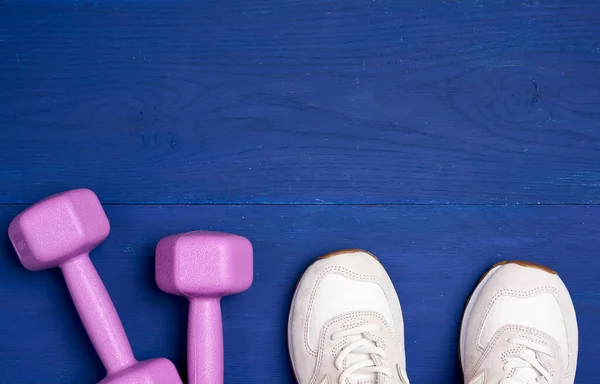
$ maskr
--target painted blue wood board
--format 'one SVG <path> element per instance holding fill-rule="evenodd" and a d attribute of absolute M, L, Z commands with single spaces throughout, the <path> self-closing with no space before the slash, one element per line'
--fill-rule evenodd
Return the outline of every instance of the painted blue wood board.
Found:
<path fill-rule="evenodd" d="M 319 256 L 341 248 L 358 247 L 374 252 L 386 267 L 400 296 L 406 323 L 406 344 L 409 374 L 413 383 L 461 383 L 457 349 L 459 323 L 465 301 L 482 273 L 499 260 L 519 258 L 543 263 L 557 270 L 569 287 L 578 313 L 581 336 L 577 384 L 595 384 L 600 374 L 598 341 L 600 337 L 600 259 L 598 255 L 598 229 L 600 225 L 600 206 L 314 206 L 147 206 L 107 206 L 106 210 L 112 225 L 112 234 L 91 256 L 113 298 L 138 358 L 165 356 L 174 360 L 183 374 L 185 369 L 186 302 L 159 291 L 153 280 L 153 249 L 158 240 L 168 234 L 197 229 L 211 229 L 242 234 L 252 240 L 255 250 L 255 282 L 249 291 L 223 300 L 226 359 L 226 383 L 293 383 L 293 378 L 287 355 L 286 335 L 287 313 L 296 281 L 307 266 Z M 0 330 L 0 383 L 92 383 L 103 377 L 103 371 L 81 326 L 58 271 L 30 272 L 21 267 L 6 237 L 0 237 L 0 307 L 3 313 Z M 0 206 L 0 223 L 4 228 L 23 207 L 18 206 Z"/>
<path fill-rule="evenodd" d="M 0 203 L 31 203 L 49 194 L 76 185 L 88 185 L 110 203 L 225 203 L 278 204 L 290 203 L 369 204 L 597 204 L 600 200 L 600 3 L 596 1 L 363 1 L 275 2 L 195 1 L 88 1 L 0 2 Z"/>
<path fill-rule="evenodd" d="M 287 312 L 296 280 L 315 257 L 341 248 L 360 247 L 376 253 L 389 271 L 401 297 L 406 321 L 409 374 L 414 383 L 461 383 L 456 347 L 462 306 L 481 273 L 498 260 L 518 258 L 540 262 L 558 270 L 573 294 L 582 334 L 577 384 L 595 384 L 599 376 L 600 260 L 597 256 L 600 192 L 600 1 L 327 1 L 318 2 L 146 1 L 0 1 L 0 228 L 6 228 L 11 219 L 28 204 L 62 190 L 85 186 L 97 191 L 114 226 L 112 236 L 91 255 L 116 304 L 138 358 L 171 357 L 185 376 L 186 301 L 160 292 L 153 282 L 153 247 L 167 234 L 201 228 L 235 232 L 251 238 L 256 250 L 256 280 L 249 292 L 222 301 L 226 339 L 226 383 L 293 383 L 286 345 Z M 5 236 L 0 236 L 0 383 L 94 383 L 104 374 L 73 308 L 58 271 L 32 273 L 21 267 Z"/>

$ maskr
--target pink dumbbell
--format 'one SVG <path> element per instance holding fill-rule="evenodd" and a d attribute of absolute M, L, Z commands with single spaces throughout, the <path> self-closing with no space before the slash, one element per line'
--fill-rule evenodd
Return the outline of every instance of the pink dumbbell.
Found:
<path fill-rule="evenodd" d="M 107 371 L 107 377 L 102 380 L 101 384 L 173 384 L 182 383 L 174 365 L 168 359 L 160 358 L 139 362 L 134 357 L 123 327 L 113 304 L 87 253 L 108 237 L 110 228 L 108 220 L 96 195 L 88 189 L 77 189 L 51 196 L 26 209 L 13 220 L 8 228 L 9 236 L 22 264 L 28 269 L 34 271 L 57 267 L 61 269 L 73 301 L 92 343 Z"/>
<path fill-rule="evenodd" d="M 188 297 L 190 301 L 188 325 L 188 384 L 222 384 L 224 379 L 224 358 L 222 324 L 220 302 L 221 297 L 245 291 L 250 287 L 253 278 L 252 245 L 246 238 L 231 234 L 202 231 L 197 231 L 163 238 L 158 244 L 156 250 L 156 279 L 159 287 L 165 292 Z"/>

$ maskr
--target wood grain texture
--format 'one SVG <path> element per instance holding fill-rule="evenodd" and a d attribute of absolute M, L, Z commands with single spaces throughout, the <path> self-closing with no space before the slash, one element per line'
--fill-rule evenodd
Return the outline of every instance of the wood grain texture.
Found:
<path fill-rule="evenodd" d="M 600 200 L 600 1 L 429 1 L 253 2 L 249 3 L 205 1 L 7 2 L 0 3 L 0 167 L 1 203 L 29 203 L 55 192 L 77 186 L 90 186 L 108 203 L 239 203 L 548 204 L 597 204 Z"/>
<path fill-rule="evenodd" d="M 158 291 L 153 278 L 153 250 L 159 238 L 174 233 L 197 229 L 210 229 L 233 232 L 248 236 L 255 248 L 255 282 L 249 291 L 223 300 L 226 359 L 226 383 L 294 383 L 287 355 L 286 334 L 287 314 L 295 283 L 303 271 L 316 257 L 335 250 L 351 247 L 368 249 L 378 255 L 386 267 L 399 293 L 405 315 L 408 368 L 412 383 L 461 383 L 457 349 L 459 323 L 465 301 L 482 273 L 497 261 L 505 259 L 527 259 L 548 265 L 558 271 L 571 291 L 578 315 L 581 338 L 577 384 L 595 384 L 600 373 L 598 341 L 600 337 L 600 287 L 597 239 L 600 226 L 600 206 L 561 207 L 383 206 L 211 206 L 190 207 L 168 206 L 107 206 L 107 212 L 112 225 L 112 234 L 91 256 L 113 298 L 138 358 L 165 356 L 174 360 L 181 372 L 185 371 L 185 328 L 187 305 L 185 300 Z M 20 265 L 5 237 L 0 237 L 0 306 L 3 312 L 0 330 L 0 383 L 92 383 L 101 378 L 103 371 L 86 337 L 58 272 L 29 272 Z M 23 208 L 0 206 L 1 225 L 5 226 Z"/>
<path fill-rule="evenodd" d="M 235 232 L 251 238 L 256 250 L 256 281 L 249 292 L 223 300 L 226 347 L 226 383 L 293 383 L 286 347 L 286 315 L 296 280 L 316 257 L 340 248 L 359 247 L 372 251 L 384 262 L 401 296 L 406 322 L 409 375 L 414 383 L 461 383 L 457 347 L 459 321 L 465 300 L 481 274 L 497 260 L 519 258 L 543 263 L 559 271 L 571 291 L 578 312 L 581 340 L 577 384 L 596 384 L 600 375 L 598 341 L 600 337 L 600 260 L 597 256 L 600 205 L 600 2 L 595 0 L 499 1 L 262 1 L 120 1 L 0 1 L 0 229 L 28 204 L 65 189 L 84 186 L 97 191 L 106 207 L 114 232 L 91 256 L 114 299 L 138 358 L 169 356 L 185 374 L 186 301 L 159 292 L 153 279 L 153 249 L 158 239 L 169 234 L 200 228 Z M 58 271 L 33 273 L 20 266 L 5 236 L 0 236 L 0 383 L 94 383 L 104 374 L 73 308 Z"/>

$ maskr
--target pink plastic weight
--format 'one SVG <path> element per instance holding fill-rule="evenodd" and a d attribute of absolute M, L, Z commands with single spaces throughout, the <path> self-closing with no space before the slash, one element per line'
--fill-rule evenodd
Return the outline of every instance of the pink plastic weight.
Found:
<path fill-rule="evenodd" d="M 156 250 L 156 279 L 159 287 L 165 292 L 188 297 L 190 301 L 188 332 L 188 384 L 223 384 L 224 376 L 224 358 L 222 324 L 220 304 L 221 297 L 244 291 L 250 287 L 253 277 L 253 253 L 251 244 L 246 238 L 231 234 L 202 231 L 198 231 L 163 238 L 158 244 Z"/>
<path fill-rule="evenodd" d="M 108 236 L 110 229 L 108 220 L 96 195 L 88 189 L 77 189 L 51 196 L 26 209 L 13 220 L 8 228 L 9 236 L 21 262 L 26 268 L 34 271 L 56 267 L 62 270 L 67 286 L 82 322 L 97 352 L 107 371 L 107 377 L 100 382 L 104 384 L 178 384 L 182 382 L 174 366 L 169 360 L 161 358 L 138 362 L 134 357 L 123 327 L 113 304 L 98 274 L 92 264 L 88 254 L 93 249 Z"/>

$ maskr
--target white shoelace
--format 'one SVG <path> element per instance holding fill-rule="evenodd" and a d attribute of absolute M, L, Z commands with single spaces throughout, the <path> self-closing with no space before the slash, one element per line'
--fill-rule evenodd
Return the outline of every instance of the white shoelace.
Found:
<path fill-rule="evenodd" d="M 540 359 L 542 353 L 553 358 L 552 349 L 545 345 L 519 338 L 513 338 L 508 341 L 513 344 L 525 347 L 523 351 L 517 355 L 508 357 L 507 361 L 502 370 L 508 373 L 513 369 L 517 370 L 513 377 L 502 380 L 499 384 L 552 384 L 552 378 L 548 370 L 541 364 Z"/>
<path fill-rule="evenodd" d="M 335 340 L 348 337 L 351 342 L 344 346 L 334 362 L 336 369 L 342 370 L 345 360 L 349 357 L 350 365 L 343 370 L 339 378 L 339 384 L 347 384 L 347 379 L 352 378 L 352 375 L 359 373 L 371 373 L 375 374 L 380 373 L 392 378 L 392 373 L 387 367 L 379 365 L 373 360 L 372 355 L 379 356 L 382 360 L 386 361 L 386 355 L 385 350 L 377 346 L 373 340 L 369 339 L 366 333 L 371 332 L 378 332 L 382 330 L 376 325 L 371 324 L 367 324 L 350 329 L 333 333 L 330 339 Z"/>

